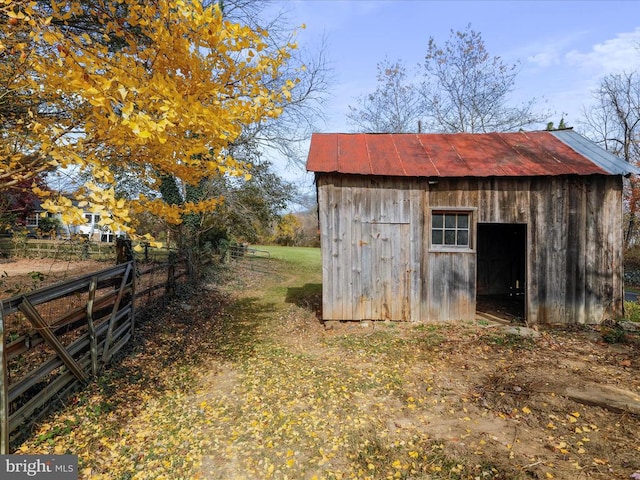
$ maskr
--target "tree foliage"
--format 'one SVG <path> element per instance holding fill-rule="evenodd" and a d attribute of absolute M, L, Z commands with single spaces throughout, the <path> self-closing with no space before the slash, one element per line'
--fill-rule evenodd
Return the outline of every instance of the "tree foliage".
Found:
<path fill-rule="evenodd" d="M 20 182 L 0 191 L 0 233 L 12 230 L 16 225 L 25 226 L 27 217 L 35 213 L 39 204 L 38 198 L 32 191 L 32 185 L 36 185 L 41 189 L 45 190 L 48 188 L 40 175 L 32 179 Z"/>
<path fill-rule="evenodd" d="M 213 239 L 217 236 L 250 242 L 264 241 L 269 235 L 273 224 L 277 223 L 282 213 L 296 196 L 296 189 L 291 183 L 284 180 L 272 171 L 270 163 L 256 157 L 252 163 L 253 176 L 249 180 L 229 178 L 221 178 L 211 185 L 215 193 L 224 197 L 224 201 L 216 211 L 210 213 L 209 218 L 205 223 L 206 229 L 214 232 Z"/>
<path fill-rule="evenodd" d="M 599 87 L 594 93 L 595 102 L 590 109 L 584 112 L 584 121 L 582 126 L 586 129 L 589 136 L 608 151 L 622 158 L 631 164 L 638 165 L 640 161 L 640 75 L 636 72 L 607 75 L 602 79 Z M 628 222 L 625 231 L 625 243 L 628 248 L 635 240 L 638 232 L 637 217 L 640 212 L 640 181 L 635 177 L 630 177 L 625 193 L 625 199 L 629 214 Z"/>
<path fill-rule="evenodd" d="M 548 122 L 546 127 L 545 130 L 547 131 L 551 131 L 568 129 L 573 128 L 568 126 L 566 122 L 565 123 L 564 115 L 562 115 L 557 127 L 555 125 L 553 121 Z"/>
<path fill-rule="evenodd" d="M 406 69 L 400 62 L 392 63 L 385 61 L 378 65 L 378 86 L 374 92 L 356 99 L 356 106 L 351 106 L 347 117 L 358 132 L 410 132 L 419 130 L 419 120 L 424 119 L 426 129 L 437 132 L 484 132 L 517 130 L 543 121 L 543 115 L 534 112 L 535 98 L 520 106 L 510 106 L 508 97 L 513 92 L 518 71 L 516 65 L 507 65 L 498 57 L 490 57 L 480 33 L 473 31 L 469 25 L 465 31 L 452 31 L 449 39 L 441 47 L 432 36 L 429 40 L 425 60 L 422 69 L 422 82 L 416 85 L 407 79 Z"/>
<path fill-rule="evenodd" d="M 590 133 L 605 149 L 631 163 L 637 163 L 640 159 L 640 144 L 638 140 L 640 133 L 640 74 L 633 72 L 631 73 L 611 74 L 602 79 L 598 88 L 594 93 L 595 104 L 588 110 L 584 112 L 585 121 L 584 125 Z"/>
<path fill-rule="evenodd" d="M 372 133 L 392 132 L 397 133 L 408 133 L 417 131 L 421 119 L 424 115 L 424 110 L 419 91 L 408 79 L 406 68 L 399 60 L 393 63 L 386 59 L 377 65 L 377 78 L 378 86 L 373 93 L 356 98 L 356 106 L 349 106 L 347 117 L 350 124 L 359 132 Z"/>
<path fill-rule="evenodd" d="M 302 223 L 297 216 L 292 213 L 288 213 L 282 217 L 276 226 L 274 236 L 275 242 L 281 245 L 290 246 L 299 246 L 303 236 L 303 227 Z"/>
<path fill-rule="evenodd" d="M 473 132 L 511 131 L 526 127 L 541 121 L 541 117 L 533 112 L 535 100 L 531 100 L 523 105 L 514 107 L 508 104 L 509 95 L 513 92 L 518 71 L 516 65 L 507 65 L 498 56 L 490 57 L 480 33 L 475 31 L 468 25 L 465 31 L 451 31 L 450 38 L 440 46 L 432 36 L 429 40 L 424 64 L 425 78 L 423 89 L 426 111 L 435 130 L 447 132 Z"/>
<path fill-rule="evenodd" d="M 323 119 L 325 115 L 322 107 L 328 95 L 328 86 L 331 80 L 331 70 L 326 61 L 326 42 L 322 38 L 316 50 L 300 47 L 290 51 L 290 58 L 280 69 L 280 75 L 265 80 L 267 86 L 275 90 L 282 88 L 290 78 L 296 78 L 297 82 L 290 90 L 290 97 L 277 118 L 266 118 L 261 121 L 246 126 L 242 134 L 236 141 L 236 145 L 265 151 L 286 159 L 292 165 L 300 165 L 304 167 L 308 147 L 307 142 L 312 132 L 317 130 L 316 122 Z M 270 33 L 266 40 L 268 50 L 278 51 L 285 45 L 290 44 L 293 40 L 286 4 L 282 7 L 272 0 L 263 0 L 259 2 L 252 0 L 215 0 L 222 5 L 224 17 L 232 21 L 248 25 L 255 30 L 265 30 Z"/>
<path fill-rule="evenodd" d="M 173 223 L 182 223 L 184 214 L 205 212 L 216 208 L 221 200 L 215 197 L 177 203 L 143 195 L 135 199 L 117 198 L 115 173 L 141 179 L 151 190 L 159 190 L 164 179 L 172 177 L 182 185 L 199 186 L 203 180 L 225 175 L 250 177 L 249 167 L 230 155 L 230 146 L 240 138 L 247 126 L 260 124 L 281 115 L 284 105 L 291 101 L 297 78 L 281 76 L 296 45 L 291 41 L 277 49 L 269 48 L 268 32 L 226 19 L 217 3 L 205 7 L 198 0 L 136 1 L 52 1 L 47 9 L 40 4 L 3 0 L 0 4 L 0 55 L 2 62 L 0 68 L 0 190 L 54 168 L 76 168 L 90 177 L 76 195 L 79 205 L 97 213 L 108 211 L 111 215 L 102 215 L 102 222 L 130 231 L 131 213 L 148 210 Z M 44 204 L 49 210 L 63 212 L 68 223 L 80 213 L 67 198 L 47 199 Z M 92 18 L 91 27 L 84 31 L 74 19 Z M 35 185 L 33 191 L 45 199 L 49 194 Z"/>

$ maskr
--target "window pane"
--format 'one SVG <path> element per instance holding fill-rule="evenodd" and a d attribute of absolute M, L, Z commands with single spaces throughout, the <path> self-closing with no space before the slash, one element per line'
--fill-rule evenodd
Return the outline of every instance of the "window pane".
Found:
<path fill-rule="evenodd" d="M 445 230 L 445 240 L 444 244 L 447 245 L 454 245 L 456 244 L 455 239 L 455 230 Z"/>
<path fill-rule="evenodd" d="M 445 217 L 445 227 L 448 228 L 455 228 L 456 226 L 456 214 L 446 214 Z"/>
<path fill-rule="evenodd" d="M 471 234 L 471 214 L 467 211 L 453 212 L 439 211 L 431 211 L 431 228 L 432 232 L 431 245 L 435 246 L 459 248 L 470 248 Z"/>

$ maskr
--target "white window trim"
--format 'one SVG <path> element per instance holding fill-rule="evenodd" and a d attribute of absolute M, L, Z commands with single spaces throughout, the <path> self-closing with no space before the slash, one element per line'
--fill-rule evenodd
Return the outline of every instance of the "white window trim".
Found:
<path fill-rule="evenodd" d="M 461 207 L 435 206 L 429 208 L 428 231 L 428 243 L 430 252 L 472 253 L 475 253 L 475 240 L 477 211 L 477 207 Z M 468 246 L 447 245 L 433 244 L 432 241 L 433 228 L 432 221 L 434 214 L 447 214 L 445 213 L 464 214 L 469 214 Z"/>
<path fill-rule="evenodd" d="M 25 220 L 25 225 L 28 227 L 37 228 L 39 225 L 39 220 L 40 214 L 38 213 L 34 213 L 27 216 Z"/>

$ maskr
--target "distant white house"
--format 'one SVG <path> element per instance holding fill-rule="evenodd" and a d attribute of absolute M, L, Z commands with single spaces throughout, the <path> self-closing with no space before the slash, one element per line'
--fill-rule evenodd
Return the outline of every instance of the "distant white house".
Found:
<path fill-rule="evenodd" d="M 119 236 L 123 236 L 124 232 L 118 230 L 115 232 L 107 226 L 99 225 L 101 217 L 98 213 L 85 212 L 84 215 L 86 222 L 80 225 L 69 225 L 64 223 L 59 214 L 54 214 L 41 210 L 37 210 L 26 217 L 26 226 L 29 232 L 35 234 L 40 229 L 43 218 L 43 213 L 49 218 L 58 218 L 60 226 L 56 233 L 58 237 L 69 237 L 73 235 L 82 235 L 93 241 L 108 242 L 113 242 Z"/>
<path fill-rule="evenodd" d="M 113 242 L 115 238 L 124 234 L 124 232 L 119 231 L 113 232 L 108 226 L 100 225 L 99 224 L 101 218 L 100 214 L 87 212 L 83 214 L 87 222 L 81 225 L 77 225 L 66 227 L 70 234 L 78 234 L 87 236 L 91 240 L 105 242 Z"/>

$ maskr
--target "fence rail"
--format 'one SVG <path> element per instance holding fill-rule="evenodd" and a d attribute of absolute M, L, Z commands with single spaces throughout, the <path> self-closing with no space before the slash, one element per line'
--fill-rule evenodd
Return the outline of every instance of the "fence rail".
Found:
<path fill-rule="evenodd" d="M 172 293 L 178 280 L 186 276 L 186 270 L 182 262 L 169 262 L 137 270 L 134 260 L 110 268 L 98 271 L 73 280 L 9 298 L 0 302 L 0 454 L 9 454 L 11 442 L 45 414 L 55 400 L 62 399 L 95 377 L 113 357 L 132 337 L 135 327 L 135 310 Z"/>
<path fill-rule="evenodd" d="M 116 259 L 116 242 L 104 242 L 91 240 L 78 236 L 67 239 L 33 239 L 20 236 L 12 237 L 0 237 L 0 257 L 21 258 L 54 258 L 64 260 L 95 260 L 99 261 L 112 260 Z M 166 248 L 151 248 L 148 243 L 140 242 L 141 252 L 135 254 L 136 259 L 147 262 L 158 262 L 167 261 L 170 250 Z"/>

